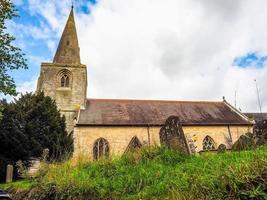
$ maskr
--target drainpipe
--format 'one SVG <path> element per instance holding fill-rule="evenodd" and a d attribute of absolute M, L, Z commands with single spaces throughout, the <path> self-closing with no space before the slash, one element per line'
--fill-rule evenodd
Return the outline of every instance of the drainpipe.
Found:
<path fill-rule="evenodd" d="M 148 144 L 150 148 L 150 133 L 149 124 L 147 124 L 147 128 L 148 138 Z"/>
<path fill-rule="evenodd" d="M 233 141 L 230 128 L 230 125 L 226 126 L 228 127 L 228 131 L 229 135 L 232 145 L 233 145 Z"/>

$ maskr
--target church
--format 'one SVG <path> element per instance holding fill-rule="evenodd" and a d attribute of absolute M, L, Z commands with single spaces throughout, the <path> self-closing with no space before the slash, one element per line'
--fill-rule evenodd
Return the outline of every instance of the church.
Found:
<path fill-rule="evenodd" d="M 179 118 L 185 137 L 193 142 L 196 152 L 208 150 L 216 150 L 221 143 L 230 149 L 232 144 L 242 135 L 252 130 L 253 122 L 246 116 L 237 110 L 224 99 L 221 101 L 177 101 L 155 100 L 112 99 L 97 99 L 87 98 L 87 69 L 86 65 L 81 64 L 79 46 L 74 16 L 73 7 L 70 13 L 52 63 L 42 63 L 36 91 L 41 91 L 55 100 L 57 105 L 61 112 L 66 118 L 66 122 L 68 133 L 73 131 L 74 139 L 74 156 L 84 156 L 90 159 L 98 159 L 104 156 L 109 157 L 122 155 L 130 149 L 145 146 L 150 146 L 161 145 L 160 136 L 160 130 L 169 116 L 176 116 Z"/>

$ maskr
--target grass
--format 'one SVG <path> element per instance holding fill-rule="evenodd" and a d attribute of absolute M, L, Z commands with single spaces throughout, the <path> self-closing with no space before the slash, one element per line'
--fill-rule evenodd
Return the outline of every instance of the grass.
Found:
<path fill-rule="evenodd" d="M 10 188 L 18 190 L 27 190 L 31 189 L 32 185 L 33 187 L 33 182 L 30 180 L 18 180 L 20 181 L 16 181 L 11 183 L 0 184 L 0 188 L 4 190 L 8 190 Z"/>
<path fill-rule="evenodd" d="M 30 186 L 41 197 L 35 199 L 190 199 L 267 199 L 266 190 L 266 185 L 267 181 L 262 178 L 267 169 L 267 145 L 256 150 L 237 152 L 229 152 L 216 154 L 212 153 L 207 153 L 196 156 L 187 156 L 181 155 L 174 151 L 162 148 L 144 149 L 138 152 L 112 160 L 103 160 L 96 162 L 91 162 L 80 160 L 75 165 L 71 160 L 60 164 L 44 165 L 38 178 L 32 183 L 27 181 L 21 183 L 22 186 Z M 16 186 L 20 185 L 19 181 Z M 6 184 L 4 187 L 8 188 Z"/>

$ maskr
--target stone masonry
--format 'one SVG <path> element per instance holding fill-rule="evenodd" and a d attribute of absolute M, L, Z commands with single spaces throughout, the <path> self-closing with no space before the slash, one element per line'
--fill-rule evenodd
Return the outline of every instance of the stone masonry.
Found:
<path fill-rule="evenodd" d="M 42 63 L 40 75 L 38 80 L 37 91 L 43 91 L 45 95 L 49 96 L 55 100 L 59 109 L 64 116 L 65 114 L 67 127 L 68 132 L 72 132 L 79 109 L 84 107 L 85 105 L 87 86 L 87 70 L 86 66 L 80 63 L 80 53 L 74 18 L 73 9 L 71 11 L 56 52 L 54 59 L 52 63 Z M 62 82 L 64 77 L 68 79 L 64 79 L 66 83 Z"/>

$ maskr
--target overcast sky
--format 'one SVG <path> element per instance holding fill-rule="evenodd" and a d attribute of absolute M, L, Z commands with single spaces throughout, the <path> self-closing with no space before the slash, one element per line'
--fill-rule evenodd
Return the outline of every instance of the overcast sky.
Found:
<path fill-rule="evenodd" d="M 247 111 L 259 112 L 255 80 L 257 80 L 263 111 L 267 112 L 267 18 L 267 0 L 101 0 L 97 1 L 81 0 L 75 0 L 75 15 L 81 54 L 82 63 L 87 65 L 88 75 L 88 98 L 118 98 L 151 99 L 202 100 L 221 101 L 224 95 L 231 104 L 235 105 L 235 92 L 237 107 Z M 20 46 L 27 55 L 29 66 L 28 70 L 13 73 L 20 92 L 31 91 L 35 90 L 41 62 L 48 62 L 52 60 L 70 10 L 70 0 L 14 0 L 21 16 L 8 24 L 8 31 L 15 35 L 17 39 L 16 44 Z"/>

